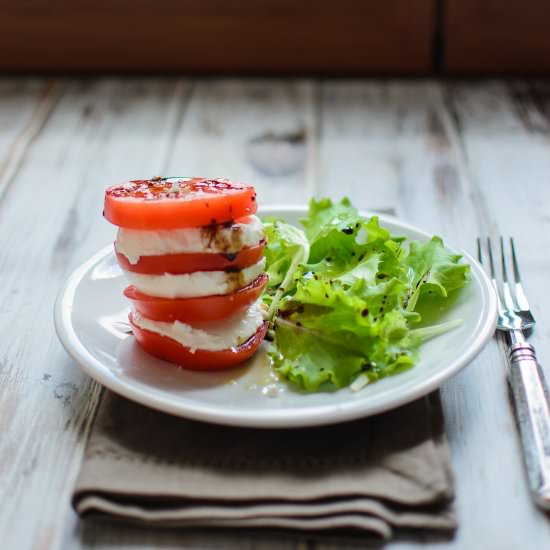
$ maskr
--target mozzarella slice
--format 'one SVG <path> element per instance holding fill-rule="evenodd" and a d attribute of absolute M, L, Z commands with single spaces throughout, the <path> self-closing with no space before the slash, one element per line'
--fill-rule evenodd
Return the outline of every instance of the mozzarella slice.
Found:
<path fill-rule="evenodd" d="M 180 298 L 199 297 L 213 295 L 222 295 L 229 294 L 253 281 L 265 270 L 265 257 L 259 262 L 242 270 L 233 272 L 217 271 L 201 271 L 185 274 L 146 275 L 127 271 L 126 276 L 129 282 L 135 286 L 138 290 L 150 296 L 169 298 Z"/>
<path fill-rule="evenodd" d="M 264 321 L 259 300 L 243 312 L 238 313 L 224 320 L 198 324 L 192 326 L 178 321 L 171 323 L 153 321 L 136 312 L 133 313 L 133 322 L 140 328 L 171 338 L 187 348 L 193 353 L 198 349 L 213 351 L 235 348 L 246 342 L 258 329 Z"/>
<path fill-rule="evenodd" d="M 255 216 L 250 216 L 244 220 L 227 225 L 154 231 L 150 230 L 135 230 L 119 228 L 115 245 L 117 251 L 125 256 L 131 264 L 136 264 L 141 256 L 189 253 L 235 253 L 246 247 L 258 245 L 265 237 L 261 220 Z"/>

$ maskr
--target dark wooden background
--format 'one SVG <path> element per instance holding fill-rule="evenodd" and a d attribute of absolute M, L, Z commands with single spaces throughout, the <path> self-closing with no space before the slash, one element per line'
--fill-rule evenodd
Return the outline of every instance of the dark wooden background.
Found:
<path fill-rule="evenodd" d="M 547 28 L 550 17 L 550 0 L 86 0 L 0 0 L 0 71 L 11 73 L 123 72 L 132 73 L 277 73 L 344 74 L 543 74 L 550 71 L 550 35 Z"/>

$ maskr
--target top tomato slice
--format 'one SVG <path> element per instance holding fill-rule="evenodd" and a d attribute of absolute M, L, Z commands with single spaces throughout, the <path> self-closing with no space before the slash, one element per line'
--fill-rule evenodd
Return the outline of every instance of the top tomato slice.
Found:
<path fill-rule="evenodd" d="M 105 194 L 104 215 L 107 220 L 115 225 L 129 229 L 156 230 L 206 226 L 225 223 L 255 213 L 257 209 L 255 189 L 251 186 L 223 179 L 183 178 L 156 178 L 149 180 L 135 180 L 108 188 Z"/>

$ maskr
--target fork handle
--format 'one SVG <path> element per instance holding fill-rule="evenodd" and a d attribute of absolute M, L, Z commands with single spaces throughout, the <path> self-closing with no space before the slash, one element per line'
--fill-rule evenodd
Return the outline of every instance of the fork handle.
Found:
<path fill-rule="evenodd" d="M 546 510 L 550 510 L 550 416 L 549 395 L 543 372 L 537 360 L 534 346 L 525 342 L 518 342 L 509 347 L 509 381 L 514 399 L 516 419 L 519 427 L 530 489 L 538 506 Z"/>

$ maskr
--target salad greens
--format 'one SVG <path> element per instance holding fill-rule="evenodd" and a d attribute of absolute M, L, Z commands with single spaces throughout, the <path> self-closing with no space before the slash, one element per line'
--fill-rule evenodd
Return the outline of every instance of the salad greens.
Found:
<path fill-rule="evenodd" d="M 446 250 L 441 239 L 435 236 L 427 243 L 412 242 L 405 248 L 403 237 L 394 236 L 380 226 L 377 216 L 365 220 L 346 198 L 336 204 L 326 198 L 319 201 L 311 200 L 307 218 L 301 220 L 304 232 L 280 220 L 270 219 L 264 222 L 267 237 L 266 260 L 270 280 L 263 299 L 268 311 L 273 341 L 270 350 L 276 372 L 306 391 L 313 391 L 330 386 L 340 388 L 351 384 L 353 389 L 358 389 L 367 383 L 411 368 L 417 359 L 419 347 L 423 340 L 440 334 L 455 327 L 459 321 L 415 328 L 422 318 L 420 312 L 437 313 L 451 294 L 468 282 L 469 266 L 460 262 L 461 257 Z"/>

